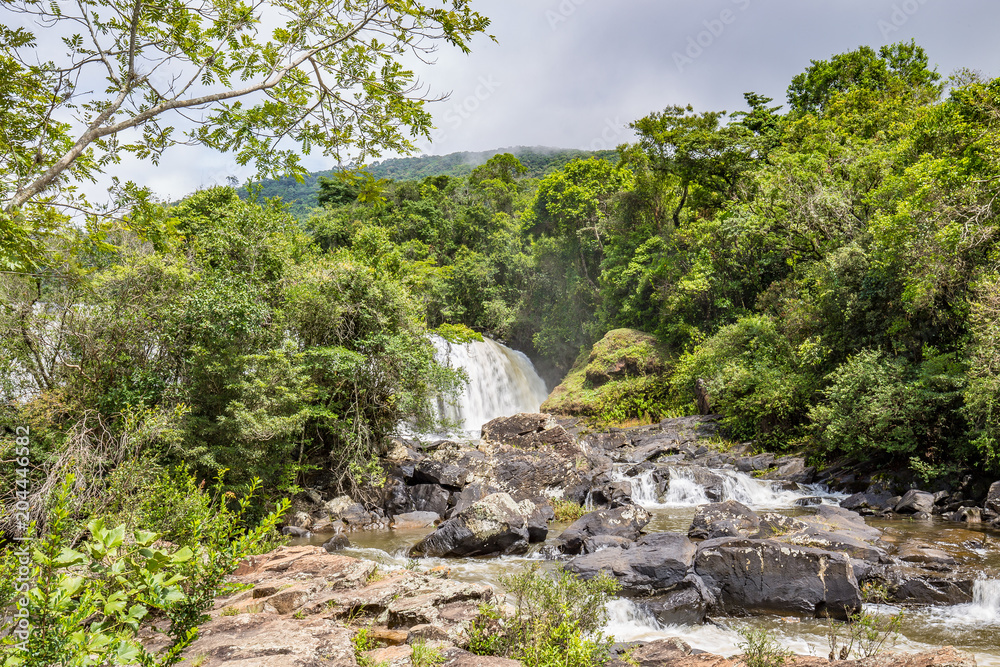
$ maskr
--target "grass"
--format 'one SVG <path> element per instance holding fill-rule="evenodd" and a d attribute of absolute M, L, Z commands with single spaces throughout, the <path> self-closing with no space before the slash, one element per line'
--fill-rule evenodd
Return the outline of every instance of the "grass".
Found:
<path fill-rule="evenodd" d="M 233 606 L 226 606 L 221 612 L 221 616 L 234 616 L 239 614 L 240 610 Z"/>
<path fill-rule="evenodd" d="M 585 514 L 586 510 L 583 506 L 568 500 L 556 500 L 553 504 L 556 522 L 565 523 L 570 523 L 577 520 Z"/>
<path fill-rule="evenodd" d="M 433 667 L 442 663 L 446 660 L 443 655 L 439 650 L 427 645 L 424 639 L 418 639 L 411 644 L 412 654 L 410 659 L 413 667 Z"/>

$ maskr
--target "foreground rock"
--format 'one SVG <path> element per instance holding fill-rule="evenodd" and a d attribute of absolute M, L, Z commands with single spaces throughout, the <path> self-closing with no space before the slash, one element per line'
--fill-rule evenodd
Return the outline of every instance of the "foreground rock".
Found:
<path fill-rule="evenodd" d="M 939 649 L 917 653 L 890 652 L 868 658 L 830 661 L 825 658 L 810 656 L 789 656 L 782 664 L 787 667 L 977 667 L 974 655 L 948 647 Z M 629 660 L 617 659 L 608 663 L 608 667 L 741 667 L 748 664 L 744 656 L 724 657 L 707 653 L 695 653 L 679 639 L 667 639 L 648 643 L 632 650 L 628 656 Z"/>
<path fill-rule="evenodd" d="M 700 543 L 695 561 L 695 570 L 715 597 L 717 610 L 729 615 L 767 614 L 833 618 L 845 620 L 861 609 L 862 599 L 850 558 L 843 554 L 807 547 L 796 546 L 775 541 L 740 538 L 718 538 Z"/>
<path fill-rule="evenodd" d="M 315 546 L 282 547 L 271 553 L 250 559 L 230 579 L 233 584 L 241 584 L 248 589 L 219 599 L 210 613 L 211 619 L 201 627 L 198 639 L 184 653 L 188 660 L 198 659 L 202 667 L 232 666 L 247 667 L 301 667 L 305 665 L 356 666 L 351 638 L 357 629 L 344 626 L 346 618 L 370 627 L 377 618 L 384 628 L 379 636 L 409 638 L 408 629 L 432 626 L 435 634 L 453 644 L 463 641 L 469 621 L 476 616 L 479 604 L 493 600 L 493 590 L 487 585 L 463 583 L 407 570 L 382 573 L 375 563 L 329 553 Z M 155 649 L 162 645 L 162 638 L 147 638 L 148 647 Z"/>
<path fill-rule="evenodd" d="M 527 551 L 529 539 L 529 520 L 535 512 L 535 505 L 529 502 L 518 505 L 508 493 L 495 493 L 473 504 L 453 518 L 439 525 L 436 530 L 412 547 L 411 556 L 454 557 L 523 553 Z"/>

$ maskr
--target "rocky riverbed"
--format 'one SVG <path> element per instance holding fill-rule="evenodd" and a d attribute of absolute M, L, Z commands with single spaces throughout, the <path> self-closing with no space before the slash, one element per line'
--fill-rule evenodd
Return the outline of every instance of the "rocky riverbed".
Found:
<path fill-rule="evenodd" d="M 939 610 L 989 606 L 998 566 L 992 527 L 1000 501 L 1000 483 L 977 497 L 967 489 L 896 489 L 884 479 L 869 480 L 845 467 L 818 472 L 800 458 L 750 453 L 741 447 L 722 449 L 711 417 L 677 419 L 650 426 L 591 433 L 576 422 L 538 414 L 523 414 L 486 423 L 479 442 L 400 440 L 386 462 L 390 477 L 374 502 L 360 503 L 344 497 L 326 501 L 321 487 L 302 497 L 286 531 L 299 543 L 249 563 L 233 580 L 248 589 L 219 601 L 212 620 L 188 655 L 204 654 L 217 664 L 253 664 L 270 650 L 273 664 L 310 664 L 323 658 L 354 664 L 345 622 L 363 620 L 383 629 L 386 647 L 376 660 L 406 665 L 408 641 L 438 641 L 451 662 L 487 660 L 462 653 L 464 629 L 479 603 L 497 597 L 497 575 L 529 559 L 549 567 L 559 563 L 586 578 L 608 570 L 624 587 L 611 626 L 631 623 L 656 632 L 616 632 L 620 639 L 662 639 L 675 627 L 696 650 L 674 648 L 669 662 L 640 660 L 641 664 L 727 663 L 724 657 L 697 653 L 698 648 L 721 649 L 718 641 L 699 646 L 699 628 L 726 628 L 735 618 L 784 620 L 776 634 L 783 637 L 789 627 L 814 628 L 828 617 L 841 620 L 871 601 L 906 609 L 918 620 Z M 554 523 L 553 505 L 562 499 L 586 505 L 591 511 L 570 525 Z M 953 651 L 922 652 L 917 664 L 973 664 L 971 656 Z M 969 643 L 986 662 L 994 662 L 988 638 Z M 935 642 L 915 640 L 911 649 Z M 231 649 L 236 643 L 261 649 Z M 290 646 L 280 648 L 285 633 Z"/>

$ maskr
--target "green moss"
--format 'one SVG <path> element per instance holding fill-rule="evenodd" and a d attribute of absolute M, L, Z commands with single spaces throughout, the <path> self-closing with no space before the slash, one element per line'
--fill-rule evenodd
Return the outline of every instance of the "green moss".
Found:
<path fill-rule="evenodd" d="M 617 329 L 608 333 L 588 351 L 581 354 L 570 372 L 542 406 L 543 411 L 559 414 L 590 417 L 602 422 L 621 422 L 632 420 L 658 421 L 668 415 L 668 388 L 665 378 L 669 363 L 653 336 L 631 329 Z"/>
<path fill-rule="evenodd" d="M 433 332 L 452 344 L 462 344 L 470 342 L 483 342 L 483 335 L 462 324 L 458 324 L 444 323 Z"/>

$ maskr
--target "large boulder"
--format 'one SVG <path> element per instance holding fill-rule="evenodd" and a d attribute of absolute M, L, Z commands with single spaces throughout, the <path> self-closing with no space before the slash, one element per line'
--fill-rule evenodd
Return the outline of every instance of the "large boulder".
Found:
<path fill-rule="evenodd" d="M 697 547 L 684 535 L 677 533 L 657 533 L 643 537 L 628 549 L 617 547 L 608 548 L 592 553 L 575 557 L 566 565 L 567 569 L 585 579 L 595 578 L 601 572 L 607 572 L 621 583 L 623 593 L 631 595 L 648 595 L 673 589 L 683 582 L 692 570 Z"/>
<path fill-rule="evenodd" d="M 477 502 L 453 518 L 441 523 L 436 530 L 412 547 L 411 556 L 449 557 L 476 556 L 480 555 L 522 553 L 526 551 L 529 540 L 528 522 L 523 509 L 506 493 L 495 493 Z"/>
<path fill-rule="evenodd" d="M 516 448 L 536 449 L 544 446 L 555 447 L 567 444 L 574 444 L 572 436 L 548 414 L 538 413 L 521 413 L 510 417 L 499 417 L 483 425 L 481 440 L 488 445 L 506 445 Z"/>
<path fill-rule="evenodd" d="M 910 514 L 931 514 L 935 504 L 933 493 L 912 489 L 906 492 L 894 506 L 893 511 L 897 513 Z"/>
<path fill-rule="evenodd" d="M 694 539 L 709 539 L 721 537 L 749 537 L 757 534 L 760 528 L 760 517 L 748 507 L 734 500 L 728 500 L 723 502 L 699 506 L 692 521 L 688 536 Z"/>
<path fill-rule="evenodd" d="M 416 463 L 411 480 L 415 484 L 436 484 L 457 490 L 462 488 L 469 483 L 472 473 L 468 469 L 458 466 L 431 459 L 425 459 Z"/>
<path fill-rule="evenodd" d="M 569 526 L 558 538 L 559 549 L 565 554 L 580 554 L 585 538 L 601 535 L 609 535 L 634 540 L 638 538 L 642 529 L 650 520 L 651 516 L 645 509 L 636 505 L 626 505 L 615 508 L 599 510 L 586 514 Z"/>
<path fill-rule="evenodd" d="M 737 538 L 718 538 L 701 542 L 695 561 L 695 571 L 715 596 L 717 610 L 730 615 L 768 614 L 834 618 L 844 620 L 861 608 L 861 596 L 850 558 L 844 554 L 768 540 Z"/>
<path fill-rule="evenodd" d="M 1000 513 L 1000 481 L 996 481 L 990 486 L 985 503 L 985 508 L 995 513 Z"/>

